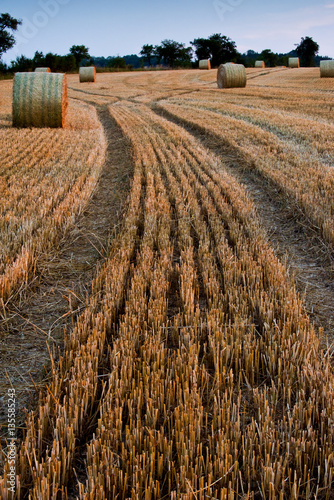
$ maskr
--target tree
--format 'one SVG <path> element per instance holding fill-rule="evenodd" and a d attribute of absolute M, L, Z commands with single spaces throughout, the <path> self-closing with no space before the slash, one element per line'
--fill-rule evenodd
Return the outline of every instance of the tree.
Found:
<path fill-rule="evenodd" d="M 179 66 L 185 66 L 190 65 L 191 55 L 192 50 L 191 47 L 187 47 L 183 44 L 169 39 L 166 39 L 161 42 L 161 45 L 154 48 L 154 54 L 157 58 L 157 62 L 162 62 L 168 66 L 172 67 Z"/>
<path fill-rule="evenodd" d="M 70 49 L 70 54 L 72 54 L 75 58 L 77 67 L 79 67 L 82 60 L 85 59 L 90 59 L 89 50 L 89 48 L 88 48 L 83 45 L 73 45 Z"/>
<path fill-rule="evenodd" d="M 302 37 L 298 46 L 296 43 L 296 54 L 300 57 L 301 61 L 301 65 L 307 67 L 314 66 L 314 59 L 315 55 L 319 52 L 319 46 L 312 38 L 307 36 L 306 38 Z"/>
<path fill-rule="evenodd" d="M 24 56 L 17 57 L 15 61 L 12 61 L 12 65 L 9 69 L 13 72 L 22 71 L 33 71 L 37 67 L 50 67 L 52 72 L 63 72 L 74 71 L 76 68 L 76 61 L 73 55 L 70 54 L 63 56 L 49 52 L 45 56 L 42 52 L 36 51 L 34 55 L 33 59 L 29 59 Z"/>
<path fill-rule="evenodd" d="M 195 39 L 190 43 L 195 47 L 195 52 L 198 60 L 210 58 L 212 66 L 218 66 L 222 63 L 229 62 L 236 62 L 240 56 L 236 49 L 236 45 L 234 41 L 227 37 L 220 34 L 212 34 L 208 39 L 203 38 L 199 38 Z"/>
<path fill-rule="evenodd" d="M 193 51 L 191 47 L 187 47 L 183 46 L 179 51 L 179 55 L 176 61 L 176 66 L 185 67 L 191 67 L 191 61 L 193 53 Z"/>
<path fill-rule="evenodd" d="M 75 58 L 72 54 L 68 54 L 66 55 L 61 57 L 61 71 L 65 72 L 74 71 L 76 68 L 76 62 Z"/>
<path fill-rule="evenodd" d="M 3 56 L 1 55 L 14 46 L 15 42 L 14 35 L 8 30 L 16 31 L 19 25 L 23 22 L 14 18 L 7 13 L 2 13 L 4 14 L 0 14 L 0 58 Z"/>
<path fill-rule="evenodd" d="M 28 58 L 23 55 L 17 57 L 15 61 L 11 61 L 11 66 L 10 70 L 13 72 L 25 72 L 30 71 L 32 70 L 34 65 L 33 60 Z"/>
<path fill-rule="evenodd" d="M 108 67 L 114 68 L 117 69 L 126 69 L 126 63 L 123 57 L 117 56 L 116 57 L 112 57 L 108 62 Z"/>
<path fill-rule="evenodd" d="M 8 67 L 7 64 L 3 63 L 0 59 L 0 75 L 6 73 L 8 71 Z"/>
<path fill-rule="evenodd" d="M 260 55 L 260 59 L 264 61 L 266 66 L 273 67 L 277 66 L 278 62 L 278 56 L 275 52 L 274 54 L 270 49 L 266 49 L 262 51 Z"/>
<path fill-rule="evenodd" d="M 195 53 L 198 60 L 206 59 L 210 59 L 213 57 L 212 56 L 209 45 L 210 45 L 209 39 L 201 38 L 197 38 L 190 42 L 194 47 L 195 45 Z"/>
<path fill-rule="evenodd" d="M 152 45 L 146 44 L 142 46 L 142 51 L 141 49 L 140 54 L 146 58 L 149 66 L 151 66 L 151 60 L 154 55 L 154 46 Z"/>
<path fill-rule="evenodd" d="M 45 65 L 45 61 L 44 63 L 45 57 L 43 53 L 43 52 L 36 51 L 33 58 L 33 63 L 35 67 L 44 67 Z"/>

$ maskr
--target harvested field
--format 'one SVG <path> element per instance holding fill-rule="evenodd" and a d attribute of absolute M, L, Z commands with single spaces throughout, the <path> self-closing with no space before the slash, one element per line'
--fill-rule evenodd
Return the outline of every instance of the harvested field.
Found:
<path fill-rule="evenodd" d="M 0 134 L 0 150 L 1 156 L 0 171 L 1 185 L 0 189 L 1 195 L 0 204 L 2 216 L 0 230 L 1 234 L 0 287 L 1 298 L 5 304 L 32 278 L 36 270 L 38 255 L 43 255 L 56 245 L 60 234 L 72 223 L 72 219 L 80 212 L 91 194 L 99 176 L 105 157 L 105 138 L 94 108 L 83 103 L 73 105 L 67 129 L 56 131 L 47 128 L 18 130 L 11 127 L 11 123 L 4 114 Z"/>
<path fill-rule="evenodd" d="M 75 75 L 69 75 L 69 126 L 63 130 L 12 130 L 11 125 L 11 82 L 0 82 L 0 146 L 6 155 L 0 171 L 6 225 L 0 226 L 2 249 L 2 319 L 1 356 L 8 361 L 0 381 L 2 403 L 10 383 L 17 384 L 18 410 L 16 499 L 183 499 L 332 499 L 334 494 L 333 291 L 334 198 L 333 89 L 328 79 L 319 79 L 319 69 L 247 69 L 247 88 L 217 89 L 216 69 L 104 74 L 84 89 Z M 45 372 L 31 370 L 28 363 L 15 363 L 20 342 L 33 363 L 35 337 L 21 338 L 29 322 L 31 333 L 44 330 L 50 354 L 40 343 L 35 355 Z M 12 498 L 8 490 L 7 429 L 3 411 L 0 497 Z M 37 390 L 29 405 L 26 399 L 33 382 Z M 20 263 L 21 255 L 30 256 L 25 267 Z M 53 313 L 51 293 L 57 297 Z M 53 326 L 58 317 L 60 328 Z"/>

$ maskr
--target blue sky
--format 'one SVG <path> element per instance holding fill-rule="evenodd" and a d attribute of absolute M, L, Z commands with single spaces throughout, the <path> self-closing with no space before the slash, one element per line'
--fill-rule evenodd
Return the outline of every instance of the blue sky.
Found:
<path fill-rule="evenodd" d="M 196 37 L 206 37 L 214 33 L 221 33 L 235 41 L 240 52 L 250 49 L 258 51 L 268 48 L 276 52 L 287 52 L 293 49 L 295 44 L 299 43 L 302 36 L 310 36 L 320 44 L 320 54 L 334 58 L 334 0 L 276 0 L 272 1 L 260 0 L 144 0 L 140 2 L 133 0 L 92 0 L 88 1 L 72 0 L 0 0 L 0 12 L 9 12 L 12 16 L 23 19 L 23 23 L 16 35 L 18 41 L 17 45 L 3 56 L 4 61 L 9 62 L 21 53 L 32 58 L 36 50 L 66 54 L 72 44 L 83 44 L 89 47 L 90 54 L 94 56 L 123 55 L 139 52 L 144 43 L 158 44 L 166 37 L 187 44 Z"/>

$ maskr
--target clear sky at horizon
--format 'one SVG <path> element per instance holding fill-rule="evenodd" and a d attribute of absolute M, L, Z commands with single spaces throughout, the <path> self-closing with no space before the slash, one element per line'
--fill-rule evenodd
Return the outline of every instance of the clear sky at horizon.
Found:
<path fill-rule="evenodd" d="M 83 44 L 89 47 L 90 55 L 99 56 L 138 54 L 143 44 L 148 43 L 155 45 L 167 38 L 188 44 L 196 37 L 206 37 L 214 33 L 222 33 L 236 42 L 238 50 L 242 52 L 252 49 L 259 52 L 268 48 L 276 52 L 290 52 L 303 36 L 311 36 L 320 46 L 319 54 L 334 59 L 334 0 L 275 0 L 271 1 L 259 0 L 144 0 L 140 2 L 133 0 L 123 0 L 122 2 L 98 0 L 88 2 L 77 0 L 0 0 L 0 13 L 8 12 L 14 17 L 22 19 L 23 23 L 15 35 L 18 44 L 3 56 L 3 60 L 8 63 L 22 53 L 29 58 L 37 51 L 67 54 L 72 44 Z"/>

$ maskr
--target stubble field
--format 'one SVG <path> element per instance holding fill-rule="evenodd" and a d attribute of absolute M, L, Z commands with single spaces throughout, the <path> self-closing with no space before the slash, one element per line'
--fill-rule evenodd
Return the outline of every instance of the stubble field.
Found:
<path fill-rule="evenodd" d="M 216 71 L 175 71 L 98 74 L 96 83 L 79 84 L 77 75 L 69 75 L 69 117 L 65 130 L 11 128 L 11 81 L 0 82 L 0 211 L 0 301 L 0 371 L 2 442 L 0 497 L 13 498 L 7 488 L 8 463 L 6 459 L 6 390 L 16 388 L 18 425 L 16 498 L 45 499 L 270 499 L 334 499 L 334 422 L 333 329 L 334 165 L 333 80 L 319 78 L 319 69 L 249 69 L 247 88 L 217 90 Z"/>

